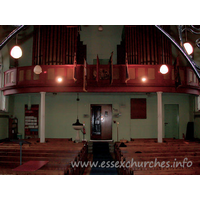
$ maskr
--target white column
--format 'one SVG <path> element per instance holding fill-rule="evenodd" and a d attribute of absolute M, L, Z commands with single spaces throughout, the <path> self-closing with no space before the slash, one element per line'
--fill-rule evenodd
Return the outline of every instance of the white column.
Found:
<path fill-rule="evenodd" d="M 158 143 L 162 143 L 163 131 L 163 121 L 162 106 L 162 92 L 157 92 L 157 117 L 158 133 L 158 137 L 157 139 Z"/>
<path fill-rule="evenodd" d="M 40 92 L 41 94 L 41 98 L 40 113 L 40 143 L 45 143 L 45 93 L 47 92 Z"/>

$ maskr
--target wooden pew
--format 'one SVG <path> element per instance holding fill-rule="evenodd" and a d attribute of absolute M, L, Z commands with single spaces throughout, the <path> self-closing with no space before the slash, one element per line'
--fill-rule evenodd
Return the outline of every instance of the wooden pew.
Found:
<path fill-rule="evenodd" d="M 39 170 L 31 172 L 32 171 L 16 171 L 12 170 L 19 166 L 19 162 L 15 161 L 0 161 L 0 174 L 6 173 L 7 174 L 11 174 L 15 175 L 16 174 L 20 174 L 25 175 L 26 173 L 30 174 L 34 174 L 36 175 L 41 174 L 45 175 L 44 171 L 45 172 L 46 170 L 46 175 L 62 175 L 73 174 L 77 174 L 79 173 L 76 168 L 75 170 L 74 168 L 73 172 L 70 165 L 71 159 L 67 159 L 69 160 L 65 160 L 65 162 L 59 162 L 51 161 L 41 168 Z M 26 163 L 27 162 L 22 162 L 22 164 Z M 54 171 L 56 172 L 53 172 Z"/>
<path fill-rule="evenodd" d="M 189 161 L 192 161 L 192 167 L 182 169 L 180 165 L 178 168 L 171 169 L 173 168 L 168 168 L 167 171 L 162 168 L 158 167 L 155 168 L 141 167 L 137 169 L 136 167 L 128 168 L 122 168 L 118 170 L 120 174 L 135 174 L 135 170 L 139 174 L 138 170 L 141 171 L 155 171 L 154 173 L 155 175 L 158 170 L 158 174 L 162 172 L 159 171 L 163 171 L 163 173 L 173 173 L 170 171 L 177 170 L 182 170 L 181 174 L 182 172 L 187 174 L 193 173 L 198 174 L 198 168 L 200 168 L 200 146 L 199 142 L 186 142 L 183 140 L 174 140 L 170 139 L 165 143 L 156 143 L 154 139 L 144 139 L 144 141 L 142 139 L 138 139 L 124 144 L 128 147 L 120 147 L 120 143 L 115 143 L 115 153 L 117 160 L 127 163 L 132 159 L 136 162 L 155 161 L 155 158 L 161 161 L 168 162 L 172 165 L 174 163 L 183 161 L 184 158 L 188 158 Z M 194 172 L 195 168 L 197 170 Z M 178 174 L 178 171 L 175 172 Z"/>
<path fill-rule="evenodd" d="M 22 146 L 22 157 L 23 163 L 32 160 L 47 160 L 50 162 L 44 166 L 40 169 L 35 172 L 15 172 L 12 170 L 14 166 L 19 165 L 19 161 L 20 159 L 19 155 L 20 151 L 20 147 L 19 144 L 2 144 L 1 142 L 0 149 L 0 174 L 58 174 L 79 174 L 83 173 L 83 169 L 79 167 L 72 168 L 71 162 L 78 161 L 85 161 L 87 158 L 87 144 L 78 143 L 74 143 L 66 139 L 62 140 L 63 139 L 49 139 L 49 142 L 45 143 L 38 143 L 36 139 L 27 139 L 31 144 Z"/>
<path fill-rule="evenodd" d="M 200 167 L 200 156 L 187 156 L 187 159 L 185 156 L 185 158 L 181 156 L 179 157 L 174 157 L 173 153 L 171 156 L 154 157 L 150 155 L 145 157 L 137 157 L 133 156 L 129 157 L 124 156 L 124 161 L 130 165 L 126 165 L 131 167 L 123 169 L 127 171 L 125 172 L 129 174 L 134 174 L 133 172 L 136 170 L 150 170 L 154 169 L 154 170 L 173 169 L 191 169 L 196 167 Z M 129 166 L 131 165 L 131 162 L 133 166 Z M 183 162 L 184 160 L 184 164 Z"/>

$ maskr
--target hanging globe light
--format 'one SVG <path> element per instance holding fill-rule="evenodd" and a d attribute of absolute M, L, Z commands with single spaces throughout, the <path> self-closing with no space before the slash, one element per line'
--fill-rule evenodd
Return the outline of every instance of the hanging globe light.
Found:
<path fill-rule="evenodd" d="M 35 74 L 41 74 L 42 73 L 42 69 L 40 65 L 39 66 L 40 60 L 39 61 L 40 54 L 39 56 L 40 48 L 40 27 L 39 25 L 38 35 L 39 35 L 38 39 L 38 43 L 37 56 L 37 65 L 35 66 L 33 70 Z"/>
<path fill-rule="evenodd" d="M 36 65 L 33 70 L 35 74 L 39 74 L 42 73 L 42 69 L 40 65 Z"/>
<path fill-rule="evenodd" d="M 16 45 L 17 46 L 15 46 L 11 49 L 10 54 L 13 58 L 17 59 L 21 57 L 22 55 L 22 51 L 20 47 Z"/>
<path fill-rule="evenodd" d="M 188 54 L 189 55 L 193 53 L 193 48 L 191 44 L 187 42 L 183 44 L 183 45 L 185 49 Z"/>
<path fill-rule="evenodd" d="M 163 64 L 160 68 L 160 72 L 161 74 L 165 74 L 168 73 L 169 70 L 168 69 L 167 65 L 165 65 Z"/>

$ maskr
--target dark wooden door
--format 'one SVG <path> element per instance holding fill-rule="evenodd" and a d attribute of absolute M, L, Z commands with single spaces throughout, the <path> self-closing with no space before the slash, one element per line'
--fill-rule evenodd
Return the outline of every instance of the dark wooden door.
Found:
<path fill-rule="evenodd" d="M 108 105 L 101 104 L 103 105 L 91 105 L 91 139 L 94 140 L 111 140 L 112 138 L 112 105 L 108 104 Z"/>

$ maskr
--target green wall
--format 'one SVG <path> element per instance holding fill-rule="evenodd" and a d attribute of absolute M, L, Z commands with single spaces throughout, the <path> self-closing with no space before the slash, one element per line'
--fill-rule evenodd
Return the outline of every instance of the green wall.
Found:
<path fill-rule="evenodd" d="M 3 72 L 7 71 L 9 68 L 10 64 L 10 60 L 9 49 L 7 45 L 5 46 L 1 49 L 2 60 Z M 4 77 L 5 76 L 1 77 L 4 78 Z"/>
<path fill-rule="evenodd" d="M 18 66 L 31 66 L 32 64 L 32 56 L 33 40 L 33 26 L 29 26 L 23 30 L 23 33 L 25 37 L 21 36 L 22 37 L 18 36 L 19 38 L 19 45 L 21 48 L 23 53 L 22 57 L 18 59 Z M 12 61 L 12 65 L 14 66 L 14 64 Z M 12 57 L 11 60 L 14 60 Z"/>
<path fill-rule="evenodd" d="M 87 26 L 81 26 L 80 38 L 83 43 L 83 44 L 87 45 L 87 63 L 89 64 L 93 64 L 93 60 L 97 58 L 97 53 L 99 57 L 99 59 L 109 59 L 112 51 L 114 51 L 113 54 L 113 64 L 117 64 L 117 45 L 120 44 L 123 27 L 122 25 L 111 25 L 113 26 L 107 25 L 103 25 L 103 31 L 98 31 L 98 26 L 96 25 L 91 25 Z"/>
<path fill-rule="evenodd" d="M 8 138 L 9 121 L 8 119 L 12 114 L 13 116 L 13 108 L 14 104 L 13 100 L 13 96 L 6 97 L 8 98 L 8 112 L 1 112 L 0 110 L 0 139 Z"/>
<path fill-rule="evenodd" d="M 86 139 L 90 140 L 90 104 L 112 104 L 113 110 L 113 120 L 119 122 L 119 139 L 142 138 L 157 138 L 157 93 L 152 93 L 147 95 L 143 94 L 118 93 L 114 94 L 88 93 L 82 93 L 78 95 L 80 99 L 79 104 L 79 119 L 81 123 L 85 122 L 86 128 Z M 76 93 L 69 93 L 53 95 L 52 93 L 46 93 L 46 138 L 71 138 L 75 139 L 76 135 L 76 131 L 72 129 L 72 124 L 75 123 L 77 115 L 77 110 Z M 163 94 L 163 108 L 165 104 L 179 104 L 179 138 L 182 138 L 182 134 L 186 132 L 186 127 L 191 115 L 190 103 L 191 95 L 181 94 Z M 29 103 L 29 95 L 30 95 L 31 104 L 40 104 L 40 94 L 23 94 L 13 95 L 13 115 L 19 119 L 19 133 L 24 134 L 24 105 Z M 130 119 L 130 98 L 147 98 L 147 119 Z M 113 139 L 116 140 L 117 129 L 116 124 L 113 123 L 112 130 Z M 122 113 L 120 117 L 115 117 L 118 112 Z M 89 117 L 84 118 L 84 114 L 89 115 Z"/>
<path fill-rule="evenodd" d="M 186 134 L 187 123 L 192 120 L 193 121 L 191 118 L 191 115 L 193 115 L 193 104 L 191 102 L 191 98 L 193 98 L 193 95 L 179 94 L 163 94 L 163 104 L 179 104 L 179 138 L 182 139 L 182 135 L 184 134 L 185 136 Z"/>

